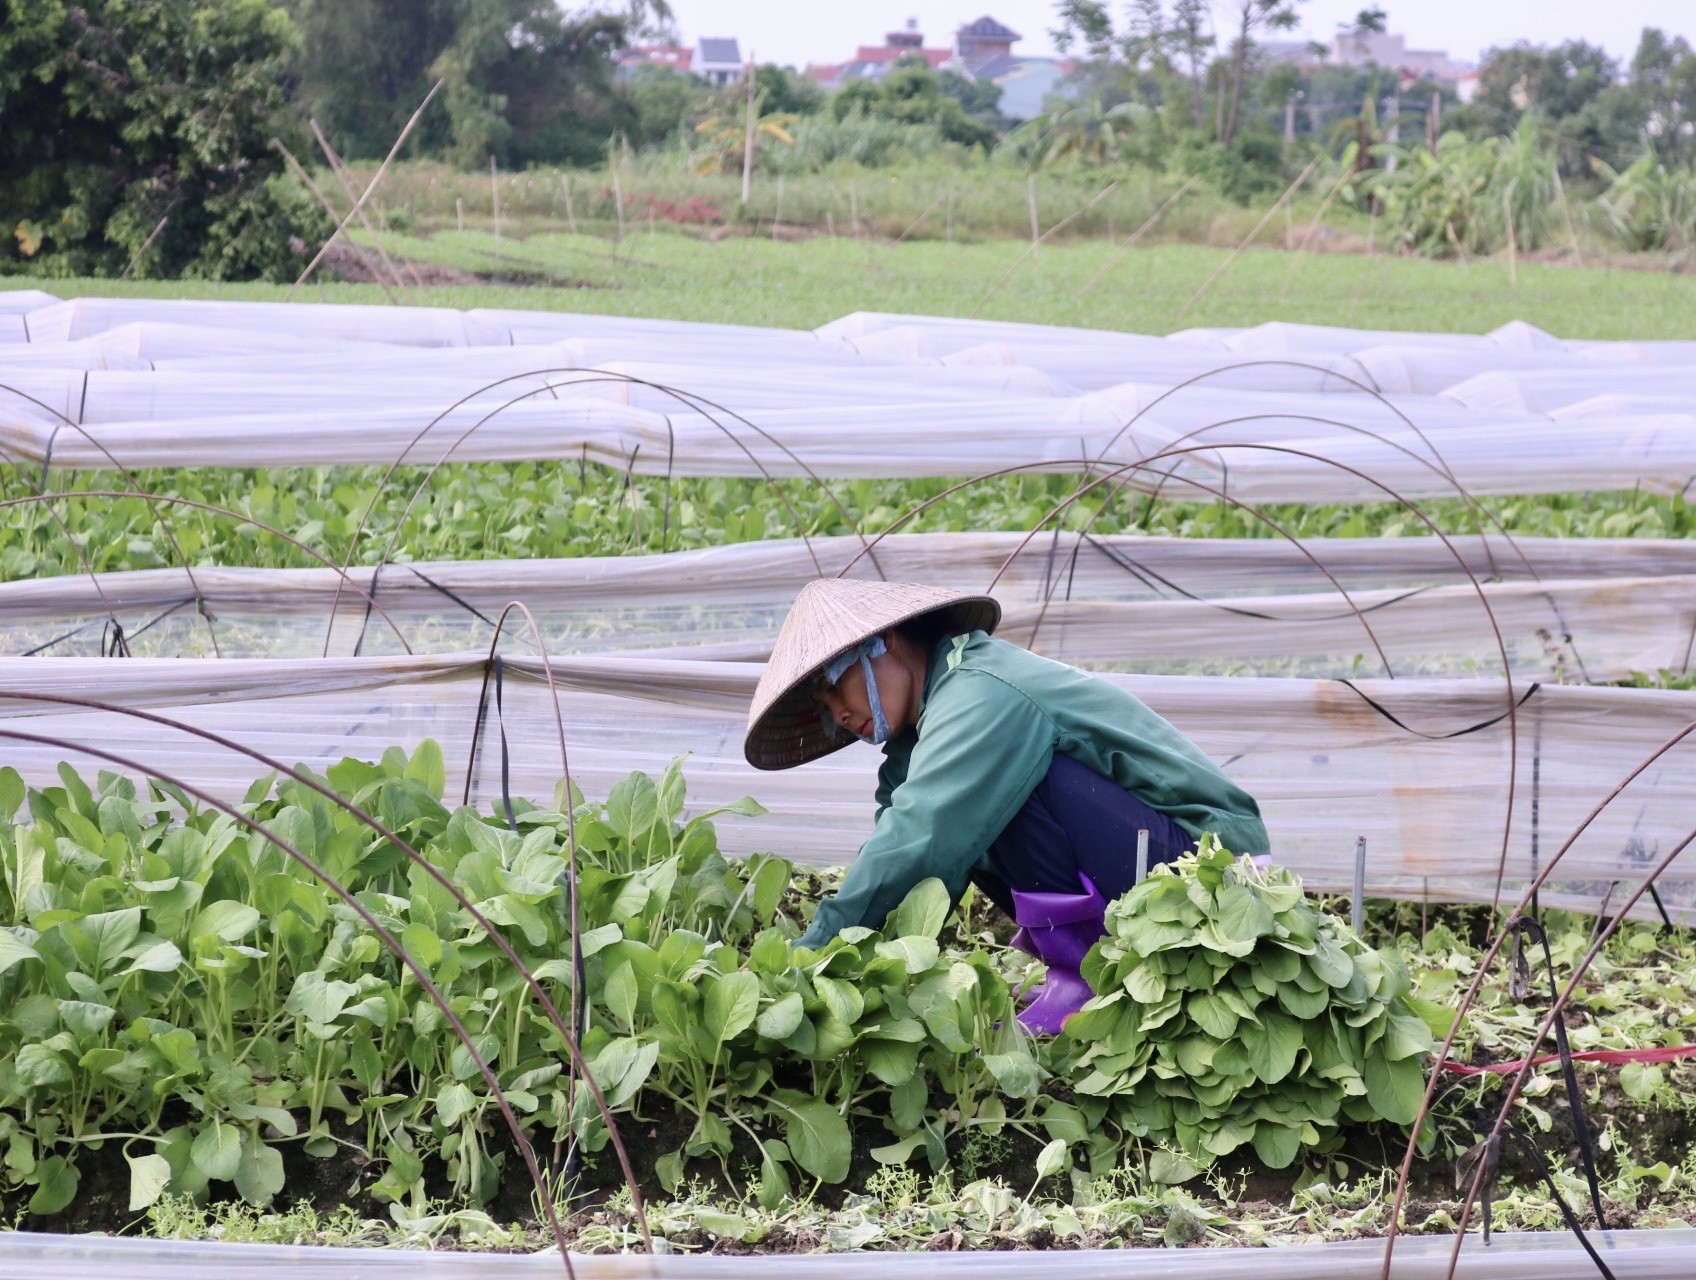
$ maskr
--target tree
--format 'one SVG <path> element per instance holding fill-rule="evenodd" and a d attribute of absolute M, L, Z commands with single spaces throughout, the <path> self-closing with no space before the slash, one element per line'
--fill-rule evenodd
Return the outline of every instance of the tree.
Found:
<path fill-rule="evenodd" d="M 999 109 L 1003 88 L 992 81 L 975 79 L 951 70 L 943 70 L 935 73 L 938 93 L 959 102 L 966 115 L 998 132 L 1007 129 L 1009 122 Z"/>
<path fill-rule="evenodd" d="M 1641 108 L 1645 132 L 1650 144 L 1664 164 L 1675 165 L 1696 160 L 1696 53 L 1683 36 L 1670 39 L 1657 28 L 1644 28 L 1629 68 L 1628 86 Z"/>
<path fill-rule="evenodd" d="M 430 66 L 457 35 L 459 16 L 456 5 L 446 0 L 289 0 L 300 38 L 290 61 L 298 98 L 306 112 L 318 120 L 344 157 L 375 159 L 385 154 L 431 86 Z M 440 150 L 452 141 L 449 117 L 444 105 L 434 104 L 417 126 L 410 145 L 415 152 Z"/>
<path fill-rule="evenodd" d="M 756 91 L 763 106 L 771 112 L 798 116 L 815 114 L 823 104 L 825 95 L 823 89 L 811 78 L 794 70 L 770 64 L 756 66 L 755 73 Z"/>
<path fill-rule="evenodd" d="M 845 85 L 832 99 L 831 113 L 839 122 L 856 113 L 901 123 L 934 125 L 943 138 L 962 145 L 990 149 L 999 141 L 997 129 L 967 114 L 959 99 L 943 93 L 941 80 L 920 57 L 903 56 L 881 82 L 858 80 Z"/>
<path fill-rule="evenodd" d="M 271 145 L 272 136 L 294 137 L 282 83 L 282 59 L 295 34 L 287 13 L 261 0 L 117 0 L 6 0 L 0 38 L 0 226 L 9 234 L 0 246 L 0 270 L 75 275 L 117 275 L 134 259 L 145 274 L 223 279 L 292 277 L 305 262 L 290 244 L 319 239 L 330 230 L 323 216 L 282 173 L 283 161 Z"/>
<path fill-rule="evenodd" d="M 1209 15 L 1206 0 L 1177 0 L 1174 7 L 1174 26 L 1182 45 L 1188 68 L 1192 115 L 1195 128 L 1199 130 L 1206 126 L 1202 94 L 1205 50 L 1214 45 L 1215 37 L 1205 30 Z"/>
<path fill-rule="evenodd" d="M 1165 85 L 1178 74 L 1177 63 L 1181 54 L 1187 67 L 1191 119 L 1196 129 L 1203 128 L 1202 85 L 1206 70 L 1206 51 L 1214 42 L 1207 30 L 1209 12 L 1207 0 L 1175 0 L 1169 17 L 1161 0 L 1133 0 L 1128 6 L 1123 30 L 1116 28 L 1105 0 L 1063 0 L 1058 7 L 1059 25 L 1050 33 L 1061 52 L 1077 47 L 1099 66 L 1122 62 L 1134 91 L 1136 73 L 1145 70 Z"/>
<path fill-rule="evenodd" d="M 1521 43 L 1488 51 L 1481 66 L 1478 91 L 1470 105 L 1455 113 L 1454 125 L 1474 136 L 1501 136 L 1515 131 L 1521 113 L 1532 112 L 1557 144 L 1561 174 L 1573 179 L 1589 176 L 1593 156 L 1619 170 L 1634 160 L 1643 148 L 1650 111 L 1640 86 L 1621 82 L 1620 65 L 1601 48 L 1578 40 L 1550 48 Z"/>
<path fill-rule="evenodd" d="M 651 147 L 661 145 L 687 132 L 691 121 L 708 111 L 714 95 L 711 85 L 702 77 L 661 66 L 642 66 L 635 69 L 623 86 L 623 91 L 636 118 L 627 135 L 634 147 Z"/>
<path fill-rule="evenodd" d="M 1298 21 L 1294 6 L 1301 0 L 1232 0 L 1231 8 L 1235 16 L 1237 35 L 1232 47 L 1231 60 L 1231 95 L 1229 112 L 1219 141 L 1229 147 L 1236 135 L 1247 60 L 1253 34 L 1266 29 L 1288 29 L 1294 27 Z"/>
<path fill-rule="evenodd" d="M 385 153 L 405 121 L 438 77 L 445 89 L 416 134 L 418 150 L 446 152 L 464 164 L 481 165 L 491 153 L 514 166 L 536 161 L 592 162 L 615 132 L 628 134 L 640 126 L 635 104 L 615 83 L 617 54 L 639 33 L 670 21 L 667 0 L 633 0 L 619 8 L 594 5 L 569 12 L 554 0 L 289 0 L 302 35 L 294 65 L 303 102 L 347 156 L 371 158 Z"/>

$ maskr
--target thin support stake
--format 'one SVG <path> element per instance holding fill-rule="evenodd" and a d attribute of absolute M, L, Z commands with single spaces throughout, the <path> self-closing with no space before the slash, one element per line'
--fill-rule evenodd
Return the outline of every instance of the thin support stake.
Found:
<path fill-rule="evenodd" d="M 617 225 L 617 237 L 616 244 L 621 244 L 625 234 L 624 204 L 622 190 L 620 168 L 615 154 L 611 163 L 611 172 L 615 201 L 615 210 Z"/>
<path fill-rule="evenodd" d="M 304 168 L 286 147 L 279 138 L 273 137 L 272 144 L 281 153 L 291 170 L 303 183 L 332 219 L 336 217 L 336 211 Z M 344 235 L 343 239 L 352 247 L 376 283 L 382 288 L 390 303 L 399 305 L 399 300 L 364 247 L 350 237 Z M 352 192 L 348 191 L 350 201 L 355 198 Z"/>
<path fill-rule="evenodd" d="M 334 174 L 350 202 L 357 198 L 353 183 L 340 157 L 314 118 L 309 123 L 311 130 Z M 362 224 L 372 237 L 382 264 L 405 298 L 406 282 L 388 253 L 365 211 L 361 208 L 359 215 Z M 329 210 L 331 217 L 335 216 L 334 210 Z M 386 218 L 383 225 L 386 231 Z"/>
<path fill-rule="evenodd" d="M 1575 229 L 1568 200 L 1556 166 L 1554 172 L 1555 188 L 1562 210 L 1566 228 L 1577 266 L 1581 269 L 1585 266 Z"/>
<path fill-rule="evenodd" d="M 1057 233 L 1113 192 L 1119 184 L 1116 179 L 1077 210 L 1034 238 L 1032 244 L 1021 255 L 982 296 L 969 314 L 969 318 L 975 318 L 984 306 L 1013 276 L 1024 261 L 1036 252 L 1041 242 Z"/>
<path fill-rule="evenodd" d="M 129 263 L 118 279 L 122 280 L 127 279 L 168 223 L 169 213 L 167 212 L 159 221 Z"/>
<path fill-rule="evenodd" d="M 1108 261 L 1079 292 L 1080 297 L 1089 292 L 1113 269 L 1156 224 L 1165 212 L 1173 206 L 1197 181 L 1197 176 L 1191 176 L 1148 217 Z"/>
<path fill-rule="evenodd" d="M 354 207 L 341 221 L 285 295 L 286 301 L 310 275 L 320 262 L 337 236 L 345 232 L 347 226 L 363 205 L 376 191 L 387 171 L 429 104 L 445 82 L 439 79 L 433 86 L 410 118 L 377 171 Z"/>
<path fill-rule="evenodd" d="M 1276 215 L 1304 184 L 1319 162 L 1317 156 L 1298 176 L 1256 225 L 1246 238 L 1229 254 L 1225 260 L 1194 294 L 1179 312 L 1179 319 L 1187 314 L 1224 274 L 1242 252 L 1253 242 Z"/>
<path fill-rule="evenodd" d="M 1351 926 L 1358 937 L 1363 934 L 1364 922 L 1366 851 L 1366 837 L 1359 836 L 1356 843 L 1353 882 L 1353 898 L 1351 906 Z"/>
<path fill-rule="evenodd" d="M 1136 869 L 1135 882 L 1140 883 L 1146 878 L 1148 870 L 1149 834 L 1148 829 L 1139 829 L 1137 833 L 1136 856 Z"/>
<path fill-rule="evenodd" d="M 741 178 L 741 203 L 745 215 L 751 195 L 751 177 L 754 159 L 757 126 L 756 117 L 756 67 L 752 50 L 746 72 L 746 113 Z"/>
<path fill-rule="evenodd" d="M 1510 193 L 1504 191 L 1503 198 L 1504 221 L 1506 230 L 1508 259 L 1511 287 L 1517 288 L 1517 246 L 1515 222 Z"/>

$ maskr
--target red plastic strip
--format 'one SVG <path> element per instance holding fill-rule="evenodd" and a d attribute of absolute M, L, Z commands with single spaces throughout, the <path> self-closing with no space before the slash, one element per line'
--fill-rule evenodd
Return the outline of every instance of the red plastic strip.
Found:
<path fill-rule="evenodd" d="M 1570 1055 L 1574 1061 L 1589 1061 L 1617 1065 L 1632 1063 L 1659 1063 L 1696 1056 L 1696 1045 L 1681 1045 L 1629 1050 L 1596 1050 L 1577 1052 Z M 1476 1066 L 1449 1061 L 1442 1063 L 1442 1070 L 1462 1075 L 1494 1074 L 1501 1075 L 1519 1071 L 1526 1063 L 1522 1060 Z M 1559 1061 L 1559 1054 L 1547 1054 L 1531 1059 L 1532 1065 L 1537 1066 Z"/>

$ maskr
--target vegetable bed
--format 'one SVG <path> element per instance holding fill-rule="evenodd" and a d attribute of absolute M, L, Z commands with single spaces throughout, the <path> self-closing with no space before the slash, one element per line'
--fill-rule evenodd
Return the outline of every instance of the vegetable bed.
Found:
<path fill-rule="evenodd" d="M 1016 1024 L 1017 993 L 1036 967 L 1004 944 L 1008 927 L 970 896 L 953 919 L 940 883 L 918 885 L 881 933 L 853 929 L 817 953 L 791 946 L 828 879 L 798 874 L 779 856 L 726 861 L 707 813 L 687 818 L 682 767 L 624 779 L 602 802 L 569 795 L 495 815 L 444 806 L 441 752 L 430 742 L 372 763 L 346 759 L 321 778 L 263 777 L 230 815 L 167 786 L 61 769 L 60 786 L 37 790 L 0 769 L 0 1208 L 23 1226 L 279 1240 L 447 1239 L 494 1247 L 541 1246 L 540 1200 L 477 1059 L 498 1079 L 579 1248 L 627 1248 L 639 1242 L 634 1206 L 594 1099 L 574 1083 L 561 1034 L 471 912 L 389 840 L 323 793 L 358 805 L 422 854 L 502 934 L 567 1018 L 573 999 L 567 836 L 576 834 L 585 1029 L 580 1044 L 650 1204 L 650 1226 L 675 1247 L 765 1249 L 1180 1243 L 1376 1233 L 1432 1048 L 1486 936 L 1484 912 L 1375 909 L 1363 940 L 1284 870 L 1257 871 L 1213 846 L 1126 895 L 1085 971 L 1099 995 L 1056 1040 L 1031 1040 Z M 1682 1216 L 1691 1179 L 1691 1068 L 1676 1064 L 1582 1068 L 1615 1223 L 1657 1225 Z M 1626 925 L 1588 981 L 1571 1027 L 1575 1049 L 1682 1043 L 1691 947 L 1686 936 Z M 1409 1227 L 1453 1225 L 1452 1170 L 1498 1085 L 1488 1075 L 1446 1082 L 1424 1132 Z M 1536 1021 L 1537 998 L 1510 1000 L 1503 975 L 1463 1031 L 1456 1055 L 1509 1059 Z M 1519 1115 L 1567 1180 L 1569 1120 L 1551 1069 L 1536 1076 Z M 1556 1210 L 1509 1162 L 1496 1206 L 1498 1224 L 1558 1226 Z M 1587 945 L 1588 920 L 1550 920 L 1558 969 Z M 386 948 L 362 911 L 395 937 L 441 994 L 446 1011 Z M 356 910 L 249 823 L 311 857 L 352 895 Z"/>

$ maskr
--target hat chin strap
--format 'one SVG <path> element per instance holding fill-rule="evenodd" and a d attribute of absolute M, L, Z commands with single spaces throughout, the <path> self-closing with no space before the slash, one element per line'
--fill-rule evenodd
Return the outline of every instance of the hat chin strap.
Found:
<path fill-rule="evenodd" d="M 827 663 L 824 668 L 825 677 L 835 684 L 846 670 L 857 662 L 864 673 L 873 726 L 871 741 L 875 744 L 885 744 L 890 736 L 890 726 L 885 715 L 871 661 L 887 652 L 887 647 L 881 636 L 873 636 Z M 824 714 L 826 722 L 833 734 L 840 728 Z"/>

